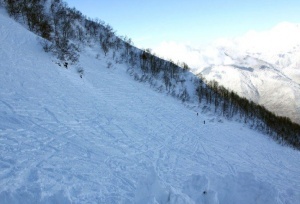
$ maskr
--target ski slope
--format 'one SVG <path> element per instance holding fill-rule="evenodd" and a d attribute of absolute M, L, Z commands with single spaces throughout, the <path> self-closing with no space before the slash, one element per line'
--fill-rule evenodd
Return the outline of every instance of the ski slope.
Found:
<path fill-rule="evenodd" d="M 95 48 L 85 48 L 79 61 L 86 73 L 81 79 L 73 66 L 66 69 L 57 65 L 56 60 L 42 50 L 36 36 L 9 18 L 1 10 L 0 15 L 0 139 L 0 203 L 164 203 L 297 203 L 300 199 L 300 152 L 280 145 L 267 137 L 236 122 L 217 118 L 212 112 L 201 113 L 202 108 L 191 104 L 183 104 L 178 100 L 164 94 L 153 91 L 147 84 L 136 82 L 127 74 L 125 65 L 114 64 L 110 69 L 106 68 L 109 57 L 95 58 L 96 54 Z"/>

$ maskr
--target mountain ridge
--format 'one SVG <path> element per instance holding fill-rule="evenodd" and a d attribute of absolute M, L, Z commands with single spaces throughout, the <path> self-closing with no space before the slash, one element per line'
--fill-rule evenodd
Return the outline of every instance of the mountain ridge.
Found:
<path fill-rule="evenodd" d="M 298 37 L 300 34 L 300 28 L 299 24 L 287 23 L 281 23 L 268 31 L 258 32 L 252 31 L 239 38 L 229 39 L 221 39 L 214 42 L 210 46 L 199 48 L 192 48 L 191 46 L 179 45 L 175 43 L 167 43 L 153 50 L 167 58 L 183 60 L 190 65 L 192 71 L 196 74 L 201 74 L 209 80 L 216 80 L 220 84 L 246 98 L 266 107 L 269 110 L 281 116 L 289 117 L 295 122 L 300 123 L 300 105 L 296 102 L 300 100 L 300 41 Z M 171 50 L 178 50 L 180 54 L 173 57 Z M 240 67 L 246 69 L 241 69 L 237 72 L 233 70 Z M 277 96 L 273 92 L 279 92 L 280 89 L 281 94 Z M 257 95 L 248 95 L 248 93 L 260 93 Z M 213 67 L 208 73 L 208 67 Z M 264 86 L 268 86 L 267 90 Z M 252 72 L 246 72 L 247 70 Z"/>

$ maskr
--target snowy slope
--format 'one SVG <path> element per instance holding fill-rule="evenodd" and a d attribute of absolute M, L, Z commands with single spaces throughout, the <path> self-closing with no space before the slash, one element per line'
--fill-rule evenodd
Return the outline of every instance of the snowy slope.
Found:
<path fill-rule="evenodd" d="M 53 58 L 42 50 L 35 35 L 31 33 L 0 12 L 0 86 L 0 203 L 297 203 L 300 199 L 300 156 L 299 152 L 287 147 L 280 146 L 268 137 L 235 122 L 223 120 L 209 113 L 196 115 L 197 107 L 189 108 L 173 98 L 151 90 L 148 85 L 134 81 L 126 72 L 126 66 L 114 64 L 111 69 L 106 68 L 108 58 L 102 57 L 95 59 L 96 53 L 93 48 L 87 48 L 83 51 L 80 61 L 85 70 L 84 78 L 80 78 L 74 66 L 67 69 L 58 66 Z"/>
<path fill-rule="evenodd" d="M 279 115 L 289 117 L 295 122 L 300 123 L 300 37 L 300 24 L 282 23 L 268 31 L 260 32 L 251 31 L 244 36 L 234 39 L 221 39 L 204 48 L 198 49 L 173 43 L 165 44 L 158 48 L 154 49 L 155 52 L 168 58 L 184 61 L 192 67 L 194 73 L 200 73 L 209 80 L 216 80 L 222 85 L 255 102 L 265 106 L 266 108 Z"/>

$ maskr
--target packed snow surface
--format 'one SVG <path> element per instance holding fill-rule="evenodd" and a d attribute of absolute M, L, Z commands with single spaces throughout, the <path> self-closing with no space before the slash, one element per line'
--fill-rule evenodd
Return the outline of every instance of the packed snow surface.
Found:
<path fill-rule="evenodd" d="M 281 146 L 266 136 L 239 123 L 218 118 L 212 113 L 202 113 L 198 107 L 183 103 L 165 94 L 153 91 L 147 84 L 136 82 L 126 71 L 125 65 L 115 64 L 109 69 L 105 67 L 110 57 L 95 59 L 96 53 L 93 48 L 84 49 L 79 63 L 85 70 L 85 75 L 81 79 L 73 66 L 66 69 L 57 65 L 55 59 L 43 51 L 38 42 L 37 37 L 9 18 L 1 12 L 0 17 L 0 141 L 0 203 L 174 203 L 297 203 L 300 199 L 300 153 L 288 147 Z"/>

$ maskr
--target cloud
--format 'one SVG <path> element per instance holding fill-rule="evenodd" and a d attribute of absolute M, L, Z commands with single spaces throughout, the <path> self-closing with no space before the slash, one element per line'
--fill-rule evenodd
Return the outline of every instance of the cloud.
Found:
<path fill-rule="evenodd" d="M 167 41 L 169 42 L 163 42 L 161 43 L 157 46 L 153 48 L 153 51 L 160 56 L 168 60 L 170 59 L 174 61 L 175 62 L 186 62 L 189 66 L 194 67 L 196 67 L 200 65 L 198 64 L 202 64 L 200 55 L 199 54 L 200 50 L 193 48 L 189 45 L 184 43 L 180 43 L 172 41 Z"/>
<path fill-rule="evenodd" d="M 300 24 L 295 24 L 286 22 L 282 22 L 277 25 L 271 29 L 261 32 L 254 31 L 250 31 L 243 36 L 239 38 L 235 39 L 236 42 L 242 50 L 249 50 L 259 52 L 270 52 L 274 53 L 287 52 L 291 50 L 295 45 L 300 44 Z"/>
<path fill-rule="evenodd" d="M 216 40 L 209 45 L 198 49 L 198 45 L 194 45 L 189 43 L 185 43 L 172 41 L 166 41 L 159 44 L 151 49 L 160 56 L 166 59 L 171 59 L 175 62 L 185 62 L 191 67 L 199 71 L 200 70 L 207 66 L 214 65 L 228 64 L 232 63 L 232 59 L 233 59 L 246 54 L 246 52 L 257 53 L 264 53 L 270 55 L 277 55 L 283 52 L 291 51 L 295 45 L 300 45 L 300 24 L 296 24 L 284 22 L 272 28 L 272 29 L 261 32 L 254 31 L 250 31 L 243 36 L 233 39 L 222 38 Z M 226 55 L 229 53 L 231 58 Z"/>
<path fill-rule="evenodd" d="M 215 65 L 232 64 L 232 59 L 226 55 L 226 52 L 218 47 L 212 46 L 208 46 L 204 48 L 193 48 L 191 45 L 182 43 L 172 42 L 163 42 L 158 46 L 152 49 L 159 56 L 160 56 L 166 59 L 171 59 L 175 62 L 184 62 L 188 64 L 194 71 L 198 72 L 202 70 L 206 67 L 211 65 Z"/>

